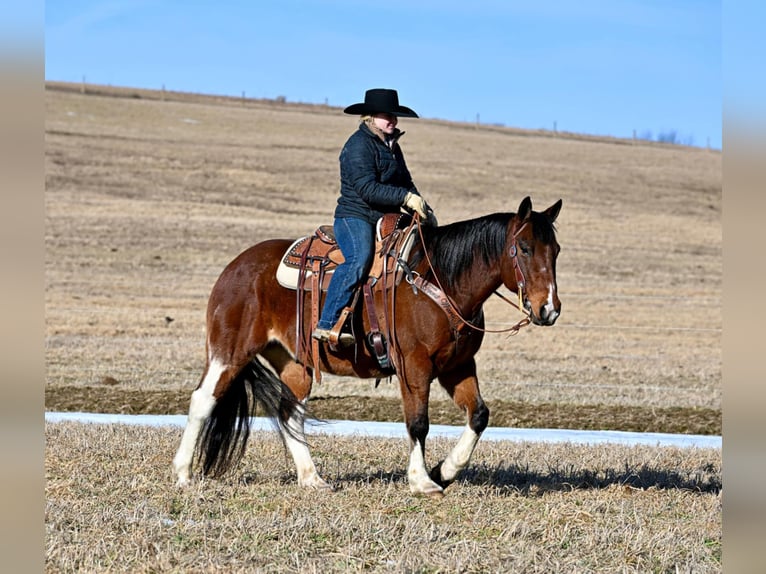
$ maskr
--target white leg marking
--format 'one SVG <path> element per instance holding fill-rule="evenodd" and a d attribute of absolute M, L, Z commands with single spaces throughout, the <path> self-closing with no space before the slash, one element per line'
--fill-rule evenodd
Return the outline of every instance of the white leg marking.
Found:
<path fill-rule="evenodd" d="M 300 486 L 317 489 L 332 490 L 331 486 L 319 476 L 307 445 L 304 431 L 305 409 L 302 405 L 297 407 L 287 422 L 280 424 L 280 429 L 286 445 L 295 462 L 298 478 L 298 482 Z"/>
<path fill-rule="evenodd" d="M 422 450 L 419 441 L 413 441 L 408 470 L 408 475 L 410 490 L 413 494 L 434 495 L 439 495 L 443 494 L 443 488 L 434 482 L 430 477 L 426 468 Z"/>
<path fill-rule="evenodd" d="M 457 443 L 443 462 L 441 468 L 441 477 L 444 482 L 451 482 L 455 478 L 460 471 L 466 467 L 480 437 L 469 425 L 467 425 Z"/>
<path fill-rule="evenodd" d="M 192 393 L 187 423 L 178 449 L 173 461 L 173 465 L 177 478 L 177 486 L 185 486 L 189 484 L 191 479 L 191 469 L 195 448 L 202 426 L 215 405 L 213 394 L 215 387 L 225 367 L 220 361 L 212 360 L 201 386 Z"/>

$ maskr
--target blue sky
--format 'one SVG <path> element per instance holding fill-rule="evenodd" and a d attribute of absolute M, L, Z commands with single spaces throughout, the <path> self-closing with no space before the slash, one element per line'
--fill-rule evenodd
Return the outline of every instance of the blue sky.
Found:
<path fill-rule="evenodd" d="M 362 100 L 367 87 L 397 88 L 402 103 L 416 110 L 423 117 L 498 124 L 531 129 L 539 128 L 622 137 L 656 137 L 673 132 L 680 143 L 722 148 L 722 0 L 553 0 L 546 2 L 499 0 L 449 1 L 281 0 L 204 2 L 195 0 L 58 0 L 45 2 L 45 79 L 159 89 L 266 98 L 285 96 L 287 100 L 345 106 Z"/>

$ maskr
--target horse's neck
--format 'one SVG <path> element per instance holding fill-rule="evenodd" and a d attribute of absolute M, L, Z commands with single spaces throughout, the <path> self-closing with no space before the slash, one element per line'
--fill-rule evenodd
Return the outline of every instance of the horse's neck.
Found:
<path fill-rule="evenodd" d="M 476 316 L 484 303 L 502 283 L 499 266 L 488 266 L 478 257 L 473 267 L 461 276 L 454 287 L 450 288 L 445 285 L 444 288 L 465 317 Z"/>

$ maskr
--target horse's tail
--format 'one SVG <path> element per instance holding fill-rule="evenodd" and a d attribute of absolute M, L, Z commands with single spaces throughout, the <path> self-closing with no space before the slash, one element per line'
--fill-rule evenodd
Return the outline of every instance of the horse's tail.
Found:
<path fill-rule="evenodd" d="M 258 359 L 254 358 L 231 381 L 224 395 L 218 399 L 210 415 L 205 423 L 197 444 L 198 461 L 205 475 L 216 477 L 223 475 L 242 459 L 250 433 L 251 417 L 255 416 L 257 403 L 260 403 L 269 417 L 276 420 L 280 412 L 287 416 L 296 408 L 303 408 L 290 389 L 270 370 L 263 365 Z"/>

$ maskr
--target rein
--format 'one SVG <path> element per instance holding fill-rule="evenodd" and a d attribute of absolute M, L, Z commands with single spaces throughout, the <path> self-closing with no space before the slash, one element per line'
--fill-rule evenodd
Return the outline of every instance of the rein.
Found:
<path fill-rule="evenodd" d="M 420 215 L 416 212 L 412 215 L 416 222 L 420 239 L 428 265 L 438 287 L 444 294 L 443 298 L 448 304 L 454 316 L 464 325 L 484 333 L 502 333 L 509 332 L 513 336 L 523 327 L 531 323 L 529 312 L 523 307 L 523 298 L 526 282 L 518 262 L 517 253 L 516 237 L 526 224 L 526 220 L 517 230 L 515 221 L 512 234 L 512 243 L 510 251 L 517 283 L 518 304 L 495 290 L 493 293 L 503 300 L 523 313 L 525 317 L 512 326 L 506 329 L 492 330 L 479 327 L 463 317 L 453 300 L 446 292 L 442 286 L 430 259 L 423 235 Z M 413 282 L 408 279 L 411 285 L 415 286 Z"/>

